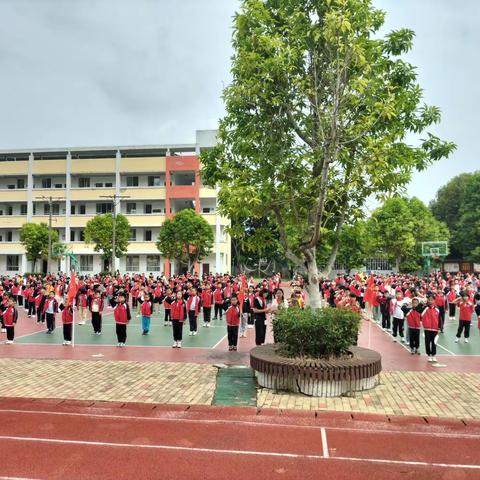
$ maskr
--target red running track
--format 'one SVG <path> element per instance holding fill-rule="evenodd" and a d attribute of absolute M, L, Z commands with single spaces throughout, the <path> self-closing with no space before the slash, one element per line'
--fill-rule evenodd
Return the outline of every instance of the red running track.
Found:
<path fill-rule="evenodd" d="M 4 453 L 0 466 L 0 478 L 37 479 L 215 479 L 239 477 L 243 480 L 258 479 L 310 479 L 327 478 L 356 480 L 371 479 L 457 479 L 480 478 L 480 422 L 445 421 L 432 419 L 336 413 L 315 415 L 309 412 L 292 412 L 249 408 L 152 405 L 144 404 L 115 404 L 104 402 L 77 402 L 53 400 L 3 399 L 0 403 L 0 447 Z"/>

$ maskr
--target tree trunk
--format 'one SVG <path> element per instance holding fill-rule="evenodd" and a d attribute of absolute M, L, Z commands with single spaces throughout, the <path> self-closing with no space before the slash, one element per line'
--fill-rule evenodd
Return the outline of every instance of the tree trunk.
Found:
<path fill-rule="evenodd" d="M 308 283 L 307 287 L 308 297 L 308 304 L 312 309 L 316 309 L 321 308 L 321 298 L 319 288 L 319 277 L 317 265 L 316 260 L 316 255 L 315 248 L 313 248 L 305 251 Z"/>
<path fill-rule="evenodd" d="M 395 263 L 396 273 L 399 273 L 400 269 L 400 257 L 396 257 Z"/>

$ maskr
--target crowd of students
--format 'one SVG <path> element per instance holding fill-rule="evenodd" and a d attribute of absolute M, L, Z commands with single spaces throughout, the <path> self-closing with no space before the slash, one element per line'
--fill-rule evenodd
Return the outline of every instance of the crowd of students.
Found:
<path fill-rule="evenodd" d="M 238 339 L 246 337 L 248 329 L 255 329 L 255 344 L 260 345 L 265 342 L 267 316 L 289 305 L 280 286 L 281 274 L 275 275 L 258 283 L 246 276 L 212 275 L 181 275 L 169 279 L 150 275 L 98 275 L 75 278 L 60 273 L 55 275 L 2 278 L 0 286 L 0 315 L 3 330 L 7 335 L 6 343 L 13 343 L 15 325 L 19 317 L 17 308 L 24 308 L 28 318 L 35 318 L 38 324 L 46 323 L 46 333 L 50 334 L 55 330 L 57 315 L 61 317 L 63 328 L 63 345 L 71 345 L 74 317 L 83 326 L 90 319 L 94 335 L 102 335 L 102 316 L 105 309 L 113 309 L 118 347 L 124 347 L 127 339 L 127 327 L 132 318 L 132 313 L 141 319 L 142 335 L 149 335 L 152 327 L 151 315 L 162 306 L 164 310 L 163 325 L 172 327 L 173 348 L 181 348 L 184 327 L 187 323 L 190 337 L 199 334 L 199 317 L 203 315 L 203 327 L 209 328 L 212 320 L 226 320 L 229 351 L 237 351 Z"/>
<path fill-rule="evenodd" d="M 465 344 L 469 342 L 472 319 L 476 316 L 480 330 L 480 276 L 475 274 L 442 274 L 437 272 L 425 277 L 404 274 L 376 275 L 365 276 L 358 273 L 354 276 L 340 275 L 334 280 L 325 280 L 320 286 L 323 299 L 328 306 L 339 308 L 350 308 L 365 314 L 370 318 L 378 322 L 384 330 L 392 334 L 394 343 L 399 338 L 401 342 L 408 344 L 412 355 L 420 354 L 420 341 L 422 328 L 424 333 L 425 348 L 429 362 L 436 362 L 436 346 L 439 335 L 443 334 L 446 315 L 451 320 L 456 320 L 458 310 L 458 325 L 455 342 L 459 342 L 463 336 Z"/>

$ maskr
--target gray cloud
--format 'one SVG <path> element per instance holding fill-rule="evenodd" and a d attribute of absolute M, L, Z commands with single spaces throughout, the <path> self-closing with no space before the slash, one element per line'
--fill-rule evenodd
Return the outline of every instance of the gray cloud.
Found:
<path fill-rule="evenodd" d="M 53 147 L 192 142 L 195 129 L 214 128 L 224 111 L 221 98 L 222 87 L 230 80 L 231 19 L 238 4 L 238 0 L 0 0 L 2 27 L 0 31 L 0 148 Z M 406 26 L 416 31 L 415 47 L 408 57 L 418 68 L 419 77 L 428 102 L 438 105 L 443 110 L 443 121 L 434 131 L 441 136 L 454 141 L 460 146 L 452 158 L 435 164 L 426 171 L 415 175 L 408 192 L 428 201 L 436 190 L 453 175 L 480 167 L 476 154 L 476 114 L 479 109 L 478 52 L 480 33 L 475 26 L 480 15 L 480 2 L 473 0 L 454 2 L 447 0 L 375 0 L 375 4 L 387 11 L 386 30 Z"/>

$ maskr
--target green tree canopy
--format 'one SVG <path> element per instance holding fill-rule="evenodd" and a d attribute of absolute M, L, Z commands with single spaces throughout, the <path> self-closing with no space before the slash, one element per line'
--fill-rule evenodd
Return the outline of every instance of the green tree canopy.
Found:
<path fill-rule="evenodd" d="M 406 29 L 394 31 L 381 38 L 378 33 L 384 22 L 384 12 L 373 7 L 370 0 L 243 0 L 234 21 L 232 83 L 224 91 L 226 114 L 219 125 L 219 145 L 202 155 L 204 183 L 220 185 L 219 202 L 221 210 L 230 217 L 267 218 L 276 227 L 283 252 L 292 263 L 307 270 L 310 305 L 320 307 L 316 250 L 325 233 L 335 231 L 335 242 L 339 242 L 342 225 L 361 217 L 363 203 L 371 194 L 380 199 L 408 184 L 413 170 L 422 170 L 432 162 L 448 155 L 455 147 L 427 131 L 428 127 L 440 120 L 439 108 L 424 104 L 414 67 L 400 57 L 412 47 L 413 32 Z"/>
<path fill-rule="evenodd" d="M 458 258 L 480 262 L 480 170 L 472 173 L 465 173 L 457 176 L 452 179 L 438 191 L 435 200 L 431 202 L 430 207 L 433 213 L 438 220 L 445 222 L 448 226 L 452 236 L 451 243 L 451 255 Z"/>
<path fill-rule="evenodd" d="M 37 260 L 48 258 L 48 245 L 49 231 L 47 223 L 24 223 L 20 229 L 20 240 L 26 251 L 27 260 L 32 261 L 32 270 L 35 271 L 36 264 Z M 52 245 L 57 244 L 59 239 L 57 231 L 52 229 L 51 232 L 51 237 Z"/>
<path fill-rule="evenodd" d="M 160 230 L 156 245 L 162 255 L 171 260 L 176 260 L 187 267 L 188 271 L 192 271 L 194 264 L 209 255 L 212 250 L 214 238 L 212 228 L 204 218 L 192 209 L 185 209 L 176 214 L 174 218 L 170 219 L 166 219 Z"/>
<path fill-rule="evenodd" d="M 103 260 L 111 260 L 113 244 L 113 218 L 111 214 L 105 214 L 101 215 L 97 215 L 87 222 L 84 233 L 85 243 L 90 244 L 94 244 L 94 250 L 101 253 Z M 115 256 L 118 258 L 124 256 L 127 252 L 130 236 L 131 238 L 131 227 L 126 217 L 121 214 L 117 214 L 115 222 Z"/>
<path fill-rule="evenodd" d="M 421 248 L 421 242 L 430 241 L 448 241 L 450 236 L 447 225 L 435 218 L 425 204 L 415 197 L 409 199 L 396 196 L 386 201 L 382 206 L 375 210 L 367 223 L 367 230 L 369 238 L 370 249 L 368 253 L 374 256 L 385 256 L 398 270 L 412 272 L 420 269 L 422 265 Z"/>

